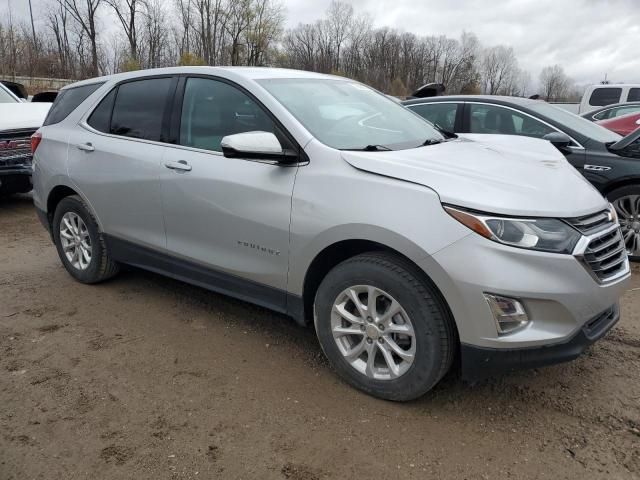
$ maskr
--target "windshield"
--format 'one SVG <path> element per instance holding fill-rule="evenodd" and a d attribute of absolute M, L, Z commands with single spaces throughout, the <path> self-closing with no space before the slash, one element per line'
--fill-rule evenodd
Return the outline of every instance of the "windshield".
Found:
<path fill-rule="evenodd" d="M 563 125 L 586 137 L 602 143 L 617 142 L 623 137 L 605 128 L 579 116 L 573 114 L 567 111 L 544 102 L 527 103 L 528 108 L 545 116 L 551 120 Z"/>
<path fill-rule="evenodd" d="M 393 150 L 414 148 L 430 142 L 444 141 L 444 137 L 430 124 L 401 105 L 372 89 L 361 84 L 345 80 L 319 79 L 265 79 L 258 82 L 270 93 L 320 141 L 333 148 L 347 150 L 357 150 L 375 146 L 382 150 L 389 149 Z"/>
<path fill-rule="evenodd" d="M 0 86 L 0 103 L 19 103 L 19 102 L 13 95 L 6 91 L 4 86 Z"/>

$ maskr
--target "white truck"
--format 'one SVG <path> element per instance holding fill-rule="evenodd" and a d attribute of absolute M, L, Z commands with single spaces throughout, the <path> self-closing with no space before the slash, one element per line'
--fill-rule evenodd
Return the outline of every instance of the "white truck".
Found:
<path fill-rule="evenodd" d="M 22 101 L 0 82 L 0 196 L 18 193 L 25 193 L 32 189 L 31 179 L 32 167 L 31 136 L 42 124 L 52 104 L 40 102 L 34 103 Z"/>
<path fill-rule="evenodd" d="M 557 106 L 573 113 L 581 115 L 597 108 L 608 105 L 627 102 L 640 101 L 640 84 L 598 84 L 587 87 L 584 93 L 580 103 L 552 103 Z"/>

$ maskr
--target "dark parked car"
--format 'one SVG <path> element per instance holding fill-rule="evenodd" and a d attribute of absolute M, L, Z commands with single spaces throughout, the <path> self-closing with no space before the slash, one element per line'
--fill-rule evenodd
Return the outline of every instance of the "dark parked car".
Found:
<path fill-rule="evenodd" d="M 591 121 L 597 121 L 606 120 L 629 114 L 640 112 L 640 101 L 636 102 L 619 103 L 605 106 L 588 112 L 580 116 Z"/>
<path fill-rule="evenodd" d="M 635 260 L 640 260 L 640 130 L 624 138 L 617 134 L 583 118 L 542 101 L 513 97 L 487 96 L 440 96 L 404 101 L 404 105 L 445 131 L 467 134 L 500 134 L 528 136 L 549 140 L 566 156 L 567 160 L 587 178 L 615 207 L 618 213 L 629 255 Z"/>

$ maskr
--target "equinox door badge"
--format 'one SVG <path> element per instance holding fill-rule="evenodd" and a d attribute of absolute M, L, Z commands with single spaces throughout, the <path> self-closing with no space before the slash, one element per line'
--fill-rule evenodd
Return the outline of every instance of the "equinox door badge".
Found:
<path fill-rule="evenodd" d="M 272 255 L 279 256 L 281 252 L 278 250 L 260 245 L 256 243 L 238 240 L 237 243 L 238 246 L 243 247 Z"/>

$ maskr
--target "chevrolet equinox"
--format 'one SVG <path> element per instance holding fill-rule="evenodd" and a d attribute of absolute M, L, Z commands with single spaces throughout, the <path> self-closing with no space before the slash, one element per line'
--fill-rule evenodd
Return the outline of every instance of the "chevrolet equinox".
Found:
<path fill-rule="evenodd" d="M 399 104 L 367 86 L 348 79 L 306 72 L 265 68 L 181 67 L 125 73 L 79 82 L 63 89 L 43 127 L 32 137 L 34 201 L 41 220 L 51 234 L 61 261 L 71 276 L 83 283 L 97 283 L 116 275 L 121 264 L 134 265 L 288 314 L 302 324 L 314 324 L 320 345 L 337 373 L 353 386 L 383 399 L 410 400 L 430 391 L 459 357 L 463 379 L 476 379 L 501 372 L 573 359 L 610 329 L 619 318 L 618 300 L 631 273 L 615 211 L 548 141 L 490 134 L 477 141 L 448 135 Z"/>

